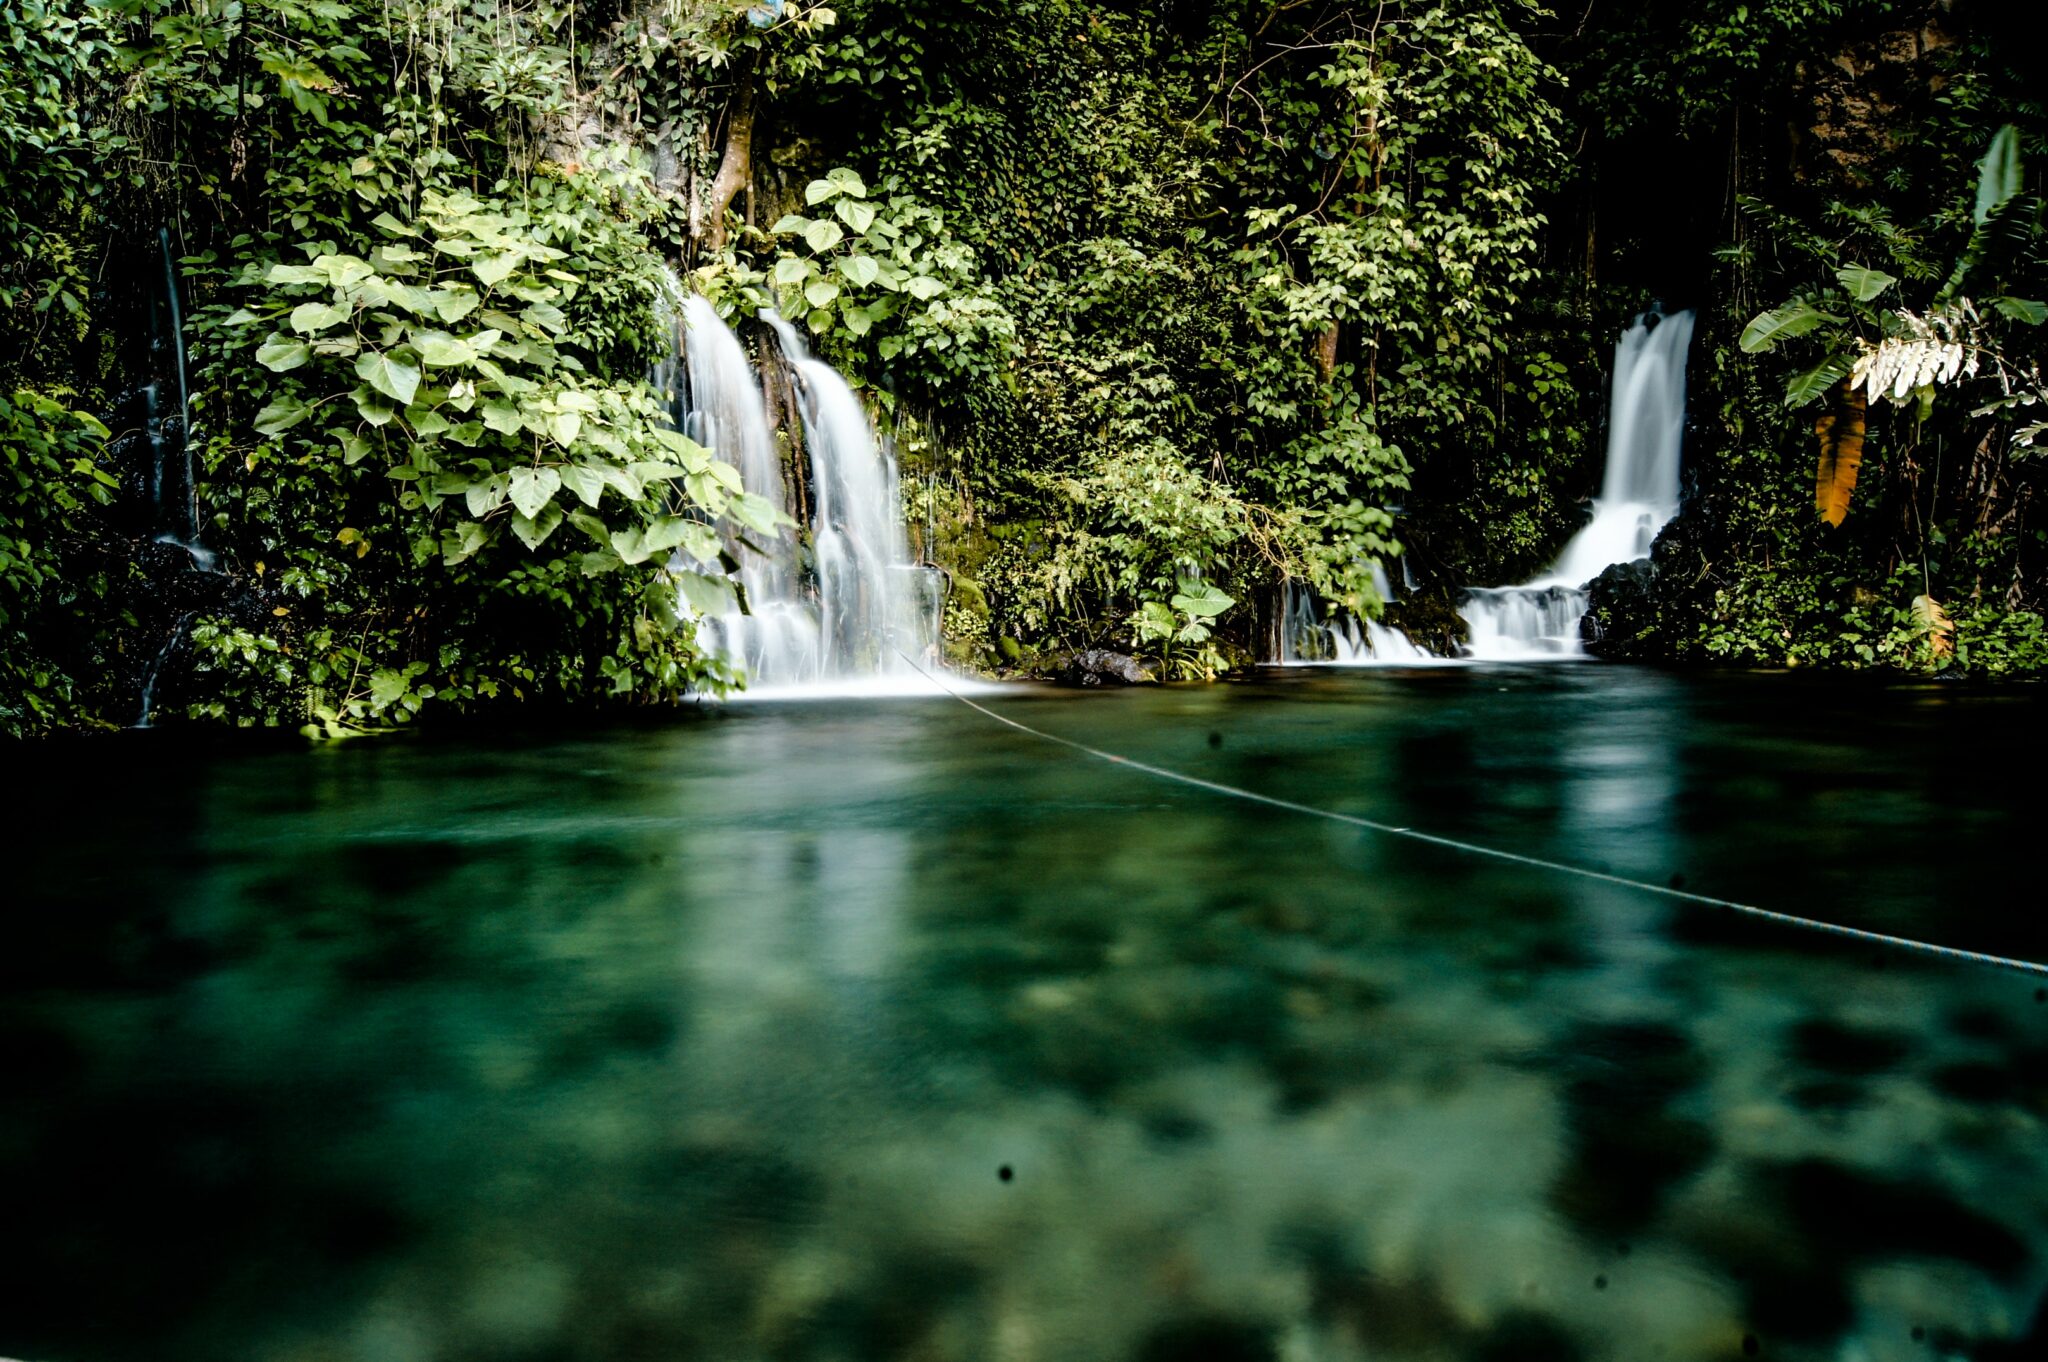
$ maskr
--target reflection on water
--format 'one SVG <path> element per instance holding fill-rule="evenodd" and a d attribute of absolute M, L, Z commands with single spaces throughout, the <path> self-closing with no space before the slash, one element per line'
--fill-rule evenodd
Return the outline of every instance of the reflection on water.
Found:
<path fill-rule="evenodd" d="M 1874 954 L 1145 780 L 1012 733 L 945 701 L 742 707 L 624 732 L 428 739 L 204 758 L 125 742 L 31 756 L 8 947 L 0 956 L 0 1354 L 35 1358 L 383 1362 L 449 1359 L 1667 1359 L 2028 1357 L 2048 1330 L 2048 1007 L 2031 980 Z M 2040 770 L 2046 729 L 2032 697 L 1594 668 L 1298 675 L 1236 686 L 1080 697 L 1028 693 L 996 702 L 1053 730 L 1212 778 L 1389 821 L 1873 927 L 2041 957 L 2033 809 L 1998 794 L 1994 769 Z"/>

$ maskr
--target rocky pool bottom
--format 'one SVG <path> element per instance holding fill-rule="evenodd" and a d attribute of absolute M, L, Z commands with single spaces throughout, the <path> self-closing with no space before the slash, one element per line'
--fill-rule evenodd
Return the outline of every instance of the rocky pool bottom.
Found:
<path fill-rule="evenodd" d="M 984 1360 L 1637 1359 L 2035 1357 L 2048 1333 L 2048 993 L 2032 978 L 1887 954 L 1164 785 L 1033 740 L 940 699 L 736 705 L 626 729 L 449 734 L 281 751 L 161 734 L 17 753 L 0 997 L 0 1356 L 79 1362 L 440 1362 L 444 1359 Z M 1078 695 L 1026 690 L 988 702 L 1035 725 L 1214 779 L 1383 820 L 1888 931 L 2042 959 L 2038 779 L 2048 742 L 2038 693 L 1584 666 L 1277 675 L 1233 686 Z"/>

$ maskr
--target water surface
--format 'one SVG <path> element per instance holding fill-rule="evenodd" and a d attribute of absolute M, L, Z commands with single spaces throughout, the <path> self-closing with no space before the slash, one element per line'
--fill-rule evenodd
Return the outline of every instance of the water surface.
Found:
<path fill-rule="evenodd" d="M 15 842 L 0 984 L 0 1355 L 93 1362 L 438 1362 L 442 1359 L 1046 1359 L 1897 1359 L 2034 1356 L 2048 1268 L 2048 1010 L 2035 980 L 1734 922 L 1625 889 L 1519 868 L 1157 782 L 998 726 L 951 700 L 739 705 L 650 725 L 547 733 L 466 731 L 306 750 L 127 740 L 14 753 Z M 2002 778 L 2048 763 L 2048 726 L 2035 693 L 1585 666 L 1277 675 L 1231 686 L 1079 695 L 1030 690 L 988 702 L 1045 729 L 1267 794 L 1857 925 L 2042 959 L 2039 806 Z"/>

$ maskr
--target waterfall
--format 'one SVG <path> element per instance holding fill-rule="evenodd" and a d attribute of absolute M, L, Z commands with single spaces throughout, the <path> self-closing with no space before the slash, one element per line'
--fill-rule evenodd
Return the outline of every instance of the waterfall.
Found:
<path fill-rule="evenodd" d="M 1284 665 L 1332 665 L 1355 666 L 1412 664 L 1439 660 L 1416 645 L 1398 629 L 1375 620 L 1361 621 L 1347 614 L 1336 615 L 1326 624 L 1319 618 L 1314 595 L 1304 583 L 1290 581 L 1283 588 L 1278 662 Z M 1375 559 L 1371 567 L 1375 587 L 1382 601 L 1396 599 L 1383 566 Z"/>
<path fill-rule="evenodd" d="M 157 343 L 168 347 L 179 400 L 175 436 L 168 434 L 157 382 L 150 382 L 144 390 L 147 429 L 152 458 L 150 488 L 157 528 L 156 541 L 185 549 L 197 571 L 213 572 L 217 558 L 199 543 L 197 496 L 192 451 L 189 396 L 179 283 L 167 228 L 161 228 L 158 236 L 168 314 L 168 333 L 158 326 Z"/>
<path fill-rule="evenodd" d="M 942 593 L 909 555 L 895 460 L 877 440 L 858 397 L 834 368 L 812 356 L 796 330 L 770 310 L 759 317 L 773 331 L 793 385 L 809 459 L 811 515 L 808 556 L 789 532 L 763 544 L 759 536 L 732 534 L 726 545 L 740 565 L 741 602 L 735 609 L 700 623 L 706 644 L 743 672 L 750 690 L 796 691 L 912 683 L 930 689 L 904 657 L 935 666 Z M 676 355 L 658 368 L 654 380 L 672 393 L 678 426 L 739 470 L 745 488 L 788 510 L 780 450 L 769 422 L 761 385 L 741 342 L 706 299 L 682 293 L 679 283 L 663 314 L 673 329 Z"/>
<path fill-rule="evenodd" d="M 1480 660 L 1524 660 L 1581 655 L 1579 624 L 1587 608 L 1586 585 L 1609 566 L 1647 557 L 1658 532 L 1677 514 L 1685 404 L 1685 366 L 1695 319 L 1691 310 L 1668 315 L 1656 309 L 1636 318 L 1616 343 L 1605 472 L 1592 521 L 1569 542 L 1550 571 L 1522 586 L 1472 589 L 1460 609 L 1470 629 L 1467 655 Z"/>
<path fill-rule="evenodd" d="M 745 489 L 787 514 L 781 455 L 767 420 L 763 396 L 744 348 L 707 299 L 687 294 L 679 296 L 665 320 L 674 329 L 675 353 L 656 379 L 671 392 L 677 427 L 738 469 Z M 817 680 L 824 667 L 816 611 L 798 596 L 797 548 L 793 534 L 784 530 L 773 537 L 729 532 L 726 547 L 739 566 L 740 605 L 703 623 L 707 647 L 735 663 L 751 680 L 771 685 Z"/>

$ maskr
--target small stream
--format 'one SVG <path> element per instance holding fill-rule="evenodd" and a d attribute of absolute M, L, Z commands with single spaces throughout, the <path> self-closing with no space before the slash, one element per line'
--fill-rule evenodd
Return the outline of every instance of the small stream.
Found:
<path fill-rule="evenodd" d="M 442 1359 L 1130 1359 L 1996 1359 L 2038 1355 L 2048 1283 L 2048 995 L 2035 979 L 1884 954 L 1164 785 L 999 727 L 947 699 L 716 706 L 637 728 L 425 733 L 311 751 L 157 735 L 28 751 L 0 979 L 0 1356 L 68 1362 L 427 1362 Z M 1238 684 L 1083 695 L 1022 688 L 984 700 L 1039 727 L 1198 775 L 1406 826 L 1874 928 L 2042 959 L 2037 812 L 1999 779 L 2048 760 L 2048 715 L 2035 692 L 1591 666 L 1280 672 Z"/>

